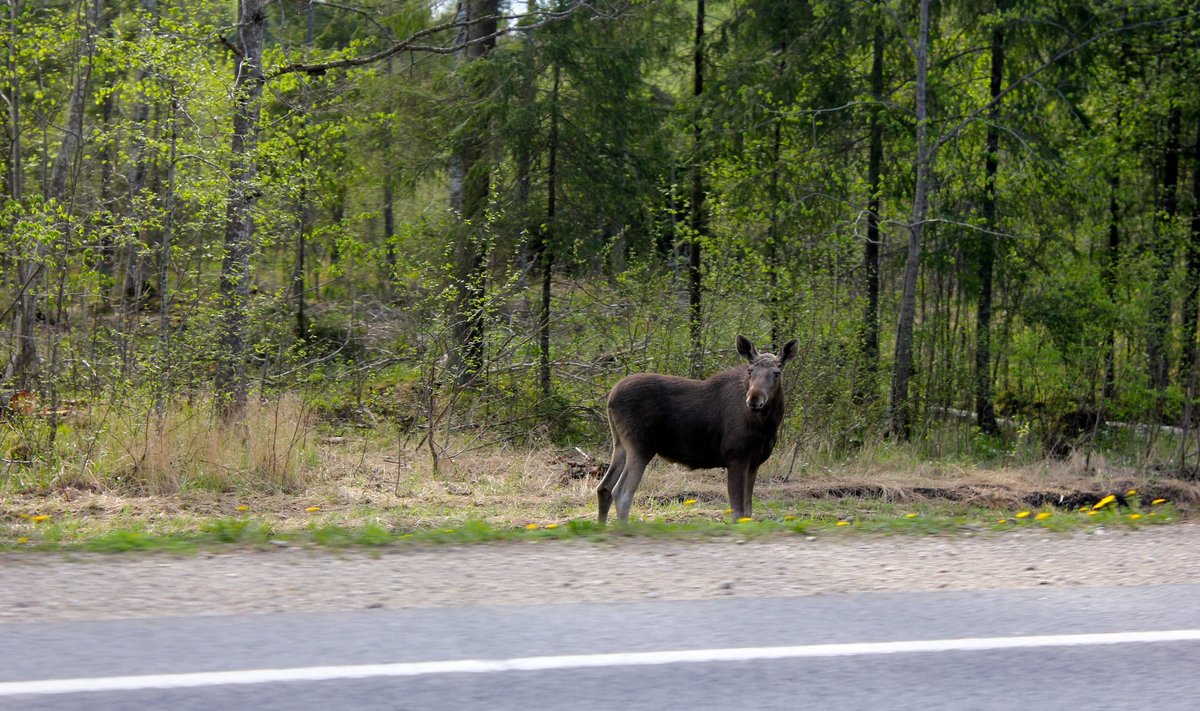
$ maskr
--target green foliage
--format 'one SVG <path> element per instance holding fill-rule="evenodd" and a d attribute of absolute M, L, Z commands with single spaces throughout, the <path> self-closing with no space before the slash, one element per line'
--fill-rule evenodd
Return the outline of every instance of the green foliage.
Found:
<path fill-rule="evenodd" d="M 268 17 L 267 86 L 249 183 L 234 186 L 232 55 L 233 4 L 193 0 L 149 9 L 113 5 L 98 19 L 49 5 L 21 4 L 1 34 L 9 61 L 0 71 L 8 141 L 0 218 L 0 316 L 12 337 L 0 344 L 4 400 L 33 395 L 29 412 L 4 413 L 0 444 L 11 465 L 3 487 L 111 487 L 143 491 L 297 490 L 317 457 L 299 411 L 313 408 L 338 427 L 386 421 L 439 456 L 504 443 L 600 444 L 606 437 L 604 393 L 631 372 L 690 373 L 687 244 L 703 248 L 700 356 L 705 374 L 736 364 L 732 336 L 743 332 L 760 344 L 799 337 L 801 354 L 786 380 L 791 405 L 779 452 L 829 460 L 878 445 L 886 430 L 888 379 L 914 179 L 912 9 L 872 2 L 711 2 L 702 54 L 707 87 L 691 95 L 693 4 L 673 2 L 554 4 L 573 11 L 557 19 L 525 17 L 479 61 L 413 50 L 361 65 L 284 72 L 290 63 L 352 61 L 452 19 L 447 4 L 385 2 L 367 14 L 321 5 Z M 986 462 L 1032 457 L 1057 417 L 1085 409 L 1125 423 L 1176 424 L 1196 397 L 1185 362 L 1197 317 L 1189 302 L 1197 164 L 1188 151 L 1198 114 L 1196 24 L 1179 2 L 1156 0 L 1127 8 L 1098 3 L 945 5 L 934 13 L 929 128 L 938 149 L 919 280 L 913 395 L 925 417 L 915 446 L 924 452 Z M 245 353 L 228 353 L 217 338 L 231 317 L 219 299 L 231 186 L 256 196 Z M 274 416 L 250 424 L 254 437 L 223 430 L 227 449 L 204 443 L 213 374 L 236 354 L 262 399 L 294 403 L 287 437 Z M 988 374 L 1006 430 L 996 437 L 937 423 L 944 413 L 973 409 L 983 247 L 996 253 Z M 882 129 L 880 362 L 864 363 L 868 126 L 875 119 Z M 474 159 L 465 180 L 487 189 L 482 215 L 450 214 L 448 164 L 468 151 Z M 1187 465 L 1140 430 L 1113 428 L 1090 446 L 1146 453 L 1140 464 Z M 89 72 L 81 148 L 61 157 L 76 79 Z M 481 367 L 467 379 L 454 369 L 465 320 L 477 321 Z M 693 159 L 701 162 L 707 225 L 700 235 L 688 227 Z M 989 127 L 1000 128 L 993 223 L 984 219 Z M 1003 101 L 990 108 L 990 44 L 999 31 L 1004 41 Z M 542 256 L 552 260 L 548 353 L 539 339 Z M 886 96 L 877 103 L 869 80 L 878 31 Z M 70 167 L 66 199 L 49 200 L 50 176 L 59 162 Z M 415 37 L 419 45 L 453 47 L 454 28 Z M 1149 350 L 1162 350 L 1167 383 L 1150 376 Z M 552 367 L 550 389 L 537 379 L 543 355 Z"/>

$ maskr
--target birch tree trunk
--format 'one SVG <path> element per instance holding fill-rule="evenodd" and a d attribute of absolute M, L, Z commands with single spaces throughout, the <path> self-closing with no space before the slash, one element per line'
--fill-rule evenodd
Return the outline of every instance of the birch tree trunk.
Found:
<path fill-rule="evenodd" d="M 24 199 L 24 169 L 22 139 L 20 75 L 18 64 L 18 31 L 21 8 L 21 0 L 9 0 L 8 8 L 9 35 L 6 39 L 6 72 L 9 79 L 7 90 L 9 152 L 7 181 L 10 198 L 19 205 Z M 30 288 L 40 272 L 40 264 L 23 254 L 17 262 L 18 293 L 15 310 L 17 347 L 15 357 L 6 365 L 3 381 L 13 378 L 19 390 L 29 387 L 30 374 L 38 359 L 36 336 L 36 303 Z"/>
<path fill-rule="evenodd" d="M 239 418 L 244 412 L 248 394 L 245 355 L 251 275 L 250 268 L 254 231 L 253 211 L 256 201 L 258 123 L 260 114 L 263 84 L 262 61 L 264 38 L 265 0 L 240 0 L 237 50 L 239 54 L 235 67 L 233 132 L 231 137 L 230 184 L 228 196 L 224 251 L 219 290 L 221 318 L 220 347 L 215 383 L 221 414 L 227 418 Z"/>
<path fill-rule="evenodd" d="M 927 79 L 929 31 L 929 0 L 920 0 L 920 30 L 915 48 L 916 71 L 915 105 L 916 119 L 916 177 L 900 310 L 898 321 L 889 413 L 890 417 L 890 433 L 902 439 L 908 439 L 911 434 L 911 406 L 908 389 L 913 365 L 913 335 L 916 305 L 916 296 L 923 230 L 927 212 L 928 193 L 932 158 L 928 138 L 927 113 Z"/>

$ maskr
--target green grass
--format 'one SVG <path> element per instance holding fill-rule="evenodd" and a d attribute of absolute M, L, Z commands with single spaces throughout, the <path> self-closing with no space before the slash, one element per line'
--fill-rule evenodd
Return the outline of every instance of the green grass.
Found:
<path fill-rule="evenodd" d="M 379 523 L 312 523 L 302 528 L 278 531 L 272 522 L 248 515 L 210 518 L 187 530 L 153 529 L 142 523 L 122 524 L 97 532 L 72 521 L 35 523 L 32 530 L 0 532 L 0 550 L 81 551 L 109 553 L 152 551 L 187 553 L 226 546 L 256 547 L 286 545 L 347 549 L 521 541 L 656 539 L 700 540 L 718 537 L 764 539 L 797 536 L 905 535 L 949 535 L 966 531 L 999 533 L 1024 529 L 1066 533 L 1106 527 L 1137 528 L 1174 522 L 1180 518 L 1171 503 L 1143 504 L 1131 495 L 1127 507 L 1118 508 L 1114 503 L 1078 511 L 1053 510 L 1001 511 L 941 504 L 905 510 L 901 505 L 869 501 L 809 502 L 802 506 L 765 503 L 759 506 L 764 515 L 751 521 L 731 522 L 691 512 L 682 504 L 665 516 L 642 517 L 625 524 L 614 523 L 602 528 L 593 518 L 573 518 L 561 523 L 513 525 L 467 519 L 455 524 L 396 529 Z"/>

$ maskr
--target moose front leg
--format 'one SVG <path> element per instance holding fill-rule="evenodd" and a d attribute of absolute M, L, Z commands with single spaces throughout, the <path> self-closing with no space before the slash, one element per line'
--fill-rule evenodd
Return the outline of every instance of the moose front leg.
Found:
<path fill-rule="evenodd" d="M 727 468 L 727 483 L 731 512 L 733 521 L 749 516 L 749 502 L 747 496 L 749 489 L 747 485 L 749 471 L 748 462 L 733 462 Z"/>
<path fill-rule="evenodd" d="M 752 517 L 753 501 L 753 492 L 758 470 L 758 465 L 749 465 L 744 482 L 744 517 Z"/>

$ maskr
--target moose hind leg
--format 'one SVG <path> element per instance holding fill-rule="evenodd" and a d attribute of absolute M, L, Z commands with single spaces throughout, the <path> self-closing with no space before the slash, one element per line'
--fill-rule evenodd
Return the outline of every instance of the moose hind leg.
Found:
<path fill-rule="evenodd" d="M 627 450 L 627 459 L 625 469 L 614 489 L 614 494 L 618 519 L 622 522 L 627 522 L 632 504 L 634 494 L 639 486 L 646 467 L 653 455 L 646 456 L 639 452 Z"/>
<path fill-rule="evenodd" d="M 598 501 L 598 521 L 603 526 L 606 522 L 610 507 L 613 501 L 613 490 L 616 484 L 620 479 L 626 463 L 626 450 L 619 444 L 614 447 L 611 462 L 596 490 Z"/>

